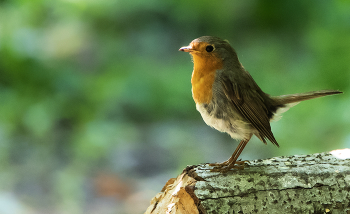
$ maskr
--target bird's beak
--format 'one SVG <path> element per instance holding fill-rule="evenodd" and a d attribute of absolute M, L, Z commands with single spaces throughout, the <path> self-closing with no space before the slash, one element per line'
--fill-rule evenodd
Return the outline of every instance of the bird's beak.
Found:
<path fill-rule="evenodd" d="M 193 50 L 192 46 L 183 46 L 185 47 L 181 47 L 179 50 L 179 51 L 188 52 L 192 52 Z"/>

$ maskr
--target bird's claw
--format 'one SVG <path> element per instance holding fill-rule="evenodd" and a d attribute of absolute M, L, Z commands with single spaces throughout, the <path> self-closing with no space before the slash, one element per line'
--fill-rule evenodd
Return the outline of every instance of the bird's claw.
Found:
<path fill-rule="evenodd" d="M 243 161 L 239 160 L 241 161 L 236 161 L 232 163 L 231 163 L 228 161 L 227 161 L 220 163 L 213 163 L 209 164 L 209 166 L 213 166 L 215 167 L 209 170 L 212 172 L 218 172 L 225 173 L 229 171 L 231 169 L 236 169 L 240 170 L 245 168 L 244 167 L 245 162 L 250 162 L 248 161 Z"/>

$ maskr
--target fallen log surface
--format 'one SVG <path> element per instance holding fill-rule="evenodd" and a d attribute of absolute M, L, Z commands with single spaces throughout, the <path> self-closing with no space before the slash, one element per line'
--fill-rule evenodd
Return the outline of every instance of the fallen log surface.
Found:
<path fill-rule="evenodd" d="M 286 157 L 276 157 L 268 159 L 251 161 L 245 164 L 244 170 L 232 170 L 226 173 L 210 172 L 211 167 L 207 164 L 186 167 L 178 177 L 170 179 L 159 193 L 152 199 L 151 204 L 146 211 L 145 214 L 166 213 L 172 214 L 199 213 L 207 214 L 212 213 L 270 213 L 345 213 L 350 214 L 350 148 L 329 152 L 306 155 L 297 155 Z"/>

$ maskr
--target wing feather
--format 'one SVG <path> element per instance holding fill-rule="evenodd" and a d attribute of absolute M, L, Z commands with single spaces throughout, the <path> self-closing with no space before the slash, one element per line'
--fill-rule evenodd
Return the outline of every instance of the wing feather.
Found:
<path fill-rule="evenodd" d="M 243 117 L 259 132 L 259 136 L 256 137 L 260 138 L 265 144 L 267 139 L 277 146 L 279 146 L 271 130 L 269 121 L 267 108 L 264 102 L 263 98 L 259 93 L 260 88 L 255 88 L 247 85 L 243 88 L 248 88 L 249 90 L 242 91 L 242 87 L 236 83 L 232 81 L 227 77 L 226 78 L 222 78 L 222 82 L 225 95 L 231 102 Z"/>

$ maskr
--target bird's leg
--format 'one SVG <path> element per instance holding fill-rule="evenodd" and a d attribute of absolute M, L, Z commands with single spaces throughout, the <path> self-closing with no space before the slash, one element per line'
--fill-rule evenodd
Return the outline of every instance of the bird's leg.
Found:
<path fill-rule="evenodd" d="M 216 166 L 210 171 L 219 172 L 226 172 L 231 169 L 234 168 L 239 169 L 243 169 L 245 161 L 237 161 L 238 158 L 250 139 L 250 136 L 248 139 L 244 139 L 241 141 L 232 155 L 227 161 L 221 163 L 217 163 L 209 164 L 211 166 Z"/>
<path fill-rule="evenodd" d="M 226 166 L 233 162 L 235 158 L 238 158 L 237 154 L 240 150 L 243 145 L 244 140 L 242 140 L 239 144 L 234 152 L 231 157 L 227 160 L 223 162 L 219 163 L 214 163 L 208 165 L 212 166 L 221 167 Z"/>

